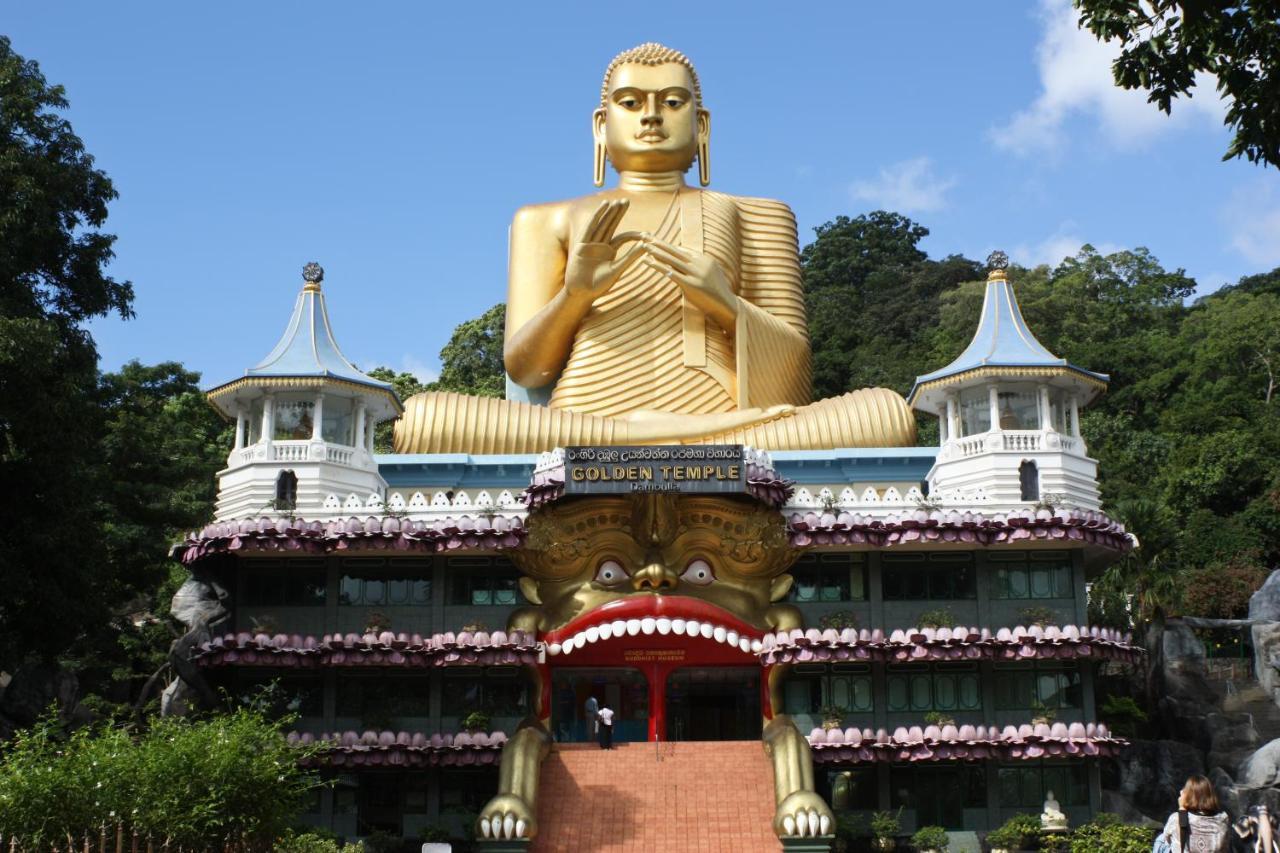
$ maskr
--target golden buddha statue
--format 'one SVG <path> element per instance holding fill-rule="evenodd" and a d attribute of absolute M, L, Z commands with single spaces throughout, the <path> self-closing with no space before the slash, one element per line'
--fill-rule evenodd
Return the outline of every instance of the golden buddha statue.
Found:
<path fill-rule="evenodd" d="M 794 214 L 779 201 L 733 196 L 687 186 L 683 177 L 696 160 L 702 187 L 710 182 L 710 119 L 692 63 L 680 52 L 650 42 L 619 54 L 605 72 L 600 105 L 593 115 L 595 185 L 603 186 L 607 161 L 619 174 L 618 186 L 588 196 L 522 208 L 512 224 L 504 361 L 511 381 L 546 397 L 546 405 L 437 392 L 411 396 L 395 429 L 396 452 L 526 453 L 579 444 L 740 443 L 770 450 L 910 445 L 916 436 L 913 414 L 900 395 L 885 389 L 864 389 L 811 404 L 809 347 Z"/>

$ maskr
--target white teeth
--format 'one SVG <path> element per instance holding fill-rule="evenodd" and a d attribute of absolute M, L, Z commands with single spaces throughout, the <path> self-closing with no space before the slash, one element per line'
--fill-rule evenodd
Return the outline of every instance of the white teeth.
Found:
<path fill-rule="evenodd" d="M 738 645 L 739 636 L 737 632 L 731 630 L 726 633 L 726 642 L 733 647 Z"/>
<path fill-rule="evenodd" d="M 821 835 L 825 836 L 829 834 L 831 821 L 830 817 L 824 814 L 820 818 L 819 826 Z"/>
<path fill-rule="evenodd" d="M 479 821 L 483 836 L 487 838 L 491 837 L 491 826 L 489 818 L 483 818 Z"/>
<path fill-rule="evenodd" d="M 576 635 L 565 640 L 562 646 L 563 653 L 567 655 L 573 651 L 576 645 Z"/>
<path fill-rule="evenodd" d="M 758 654 L 762 651 L 763 645 L 760 640 L 752 640 L 750 643 L 750 651 L 753 653 Z"/>
<path fill-rule="evenodd" d="M 673 620 L 671 624 L 673 633 L 677 635 L 684 634 L 686 629 L 686 620 L 678 618 Z"/>
<path fill-rule="evenodd" d="M 549 654 L 554 656 L 560 654 L 562 650 L 561 644 L 556 643 L 552 643 L 546 648 Z"/>
<path fill-rule="evenodd" d="M 716 642 L 724 643 L 726 639 L 727 631 L 723 626 L 715 626 L 712 633 Z M 704 635 L 706 633 L 704 629 Z"/>
<path fill-rule="evenodd" d="M 600 639 L 600 632 L 598 627 L 593 626 L 585 630 L 586 638 L 588 642 L 593 643 Z"/>
<path fill-rule="evenodd" d="M 520 838 L 524 838 L 527 830 L 527 822 L 523 819 L 517 819 L 515 825 L 515 837 Z M 825 821 L 828 819 L 824 817 L 823 820 Z"/>
<path fill-rule="evenodd" d="M 702 624 L 695 620 L 687 620 L 685 633 L 686 632 L 687 636 L 692 637 L 698 636 Z"/>
<path fill-rule="evenodd" d="M 643 634 L 648 635 L 653 634 L 656 628 L 656 620 L 651 617 L 646 617 L 641 620 L 641 630 Z"/>
<path fill-rule="evenodd" d="M 808 813 L 808 818 L 809 836 L 816 836 L 819 825 L 819 818 L 817 812 L 811 809 Z"/>
<path fill-rule="evenodd" d="M 626 622 L 626 631 L 629 636 L 635 636 L 639 634 L 641 627 L 641 621 L 638 619 L 631 619 Z"/>
<path fill-rule="evenodd" d="M 750 653 L 752 645 L 752 643 L 749 639 L 744 637 L 739 640 L 738 647 L 745 653 Z"/>
<path fill-rule="evenodd" d="M 667 635 L 671 633 L 672 629 L 672 621 L 664 617 L 656 619 L 656 626 L 657 630 L 660 635 Z"/>
<path fill-rule="evenodd" d="M 575 648 L 582 649 L 588 644 L 588 639 L 585 632 L 578 632 L 575 636 Z"/>
<path fill-rule="evenodd" d="M 508 813 L 503 819 L 502 823 L 503 837 L 509 839 L 513 836 L 515 825 L 514 815 Z"/>
<path fill-rule="evenodd" d="M 626 622 L 622 620 L 614 620 L 611 624 L 613 635 L 620 638 L 625 634 L 627 626 Z"/>
<path fill-rule="evenodd" d="M 708 639 L 712 638 L 714 631 L 714 626 L 704 622 L 700 627 L 700 632 L 701 636 Z"/>
<path fill-rule="evenodd" d="M 790 814 L 783 817 L 783 825 L 784 831 L 787 836 L 794 836 L 796 828 L 796 821 Z"/>
<path fill-rule="evenodd" d="M 605 623 L 599 626 L 599 636 L 601 640 L 609 640 L 613 635 L 613 628 L 611 623 Z"/>

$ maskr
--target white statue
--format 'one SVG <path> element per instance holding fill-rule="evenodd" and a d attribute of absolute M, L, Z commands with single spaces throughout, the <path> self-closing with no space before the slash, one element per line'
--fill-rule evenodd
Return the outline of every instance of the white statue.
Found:
<path fill-rule="evenodd" d="M 1068 821 L 1066 815 L 1061 811 L 1059 803 L 1055 798 L 1053 792 L 1048 790 L 1041 818 L 1042 830 L 1050 832 L 1062 832 L 1068 830 Z"/>

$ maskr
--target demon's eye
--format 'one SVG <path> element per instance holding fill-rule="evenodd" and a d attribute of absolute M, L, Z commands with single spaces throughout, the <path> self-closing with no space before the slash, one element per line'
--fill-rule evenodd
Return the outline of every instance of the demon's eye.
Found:
<path fill-rule="evenodd" d="M 609 559 L 602 562 L 599 567 L 595 579 L 596 582 L 604 585 L 611 586 L 621 583 L 627 579 L 628 575 L 620 563 L 615 560 Z"/>
<path fill-rule="evenodd" d="M 709 585 L 714 579 L 714 574 L 710 565 L 706 560 L 700 559 L 696 559 L 691 561 L 682 575 L 681 579 L 689 583 L 697 585 Z"/>

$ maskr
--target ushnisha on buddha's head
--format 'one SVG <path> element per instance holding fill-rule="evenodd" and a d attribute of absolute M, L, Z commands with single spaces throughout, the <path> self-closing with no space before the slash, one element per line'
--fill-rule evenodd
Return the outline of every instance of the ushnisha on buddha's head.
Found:
<path fill-rule="evenodd" d="M 709 184 L 709 161 L 710 113 L 702 108 L 700 85 L 692 63 L 683 53 L 656 43 L 646 43 L 616 55 L 606 70 L 601 91 L 601 102 L 593 117 L 595 145 L 595 184 L 603 186 L 605 157 L 619 171 L 656 172 L 686 172 L 697 159 L 701 185 Z"/>

